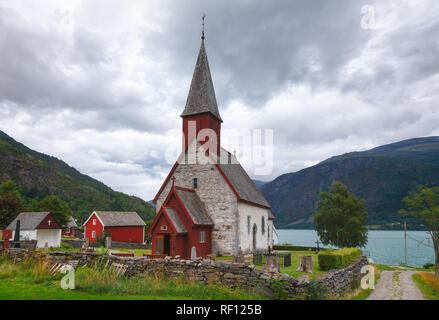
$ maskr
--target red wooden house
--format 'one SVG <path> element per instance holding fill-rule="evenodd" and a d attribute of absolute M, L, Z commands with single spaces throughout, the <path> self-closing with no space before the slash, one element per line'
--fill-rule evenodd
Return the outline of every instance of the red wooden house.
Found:
<path fill-rule="evenodd" d="M 190 259 L 191 255 L 192 247 L 195 247 L 196 257 L 203 257 L 212 253 L 212 241 L 211 234 L 214 223 L 208 214 L 202 202 L 193 189 L 182 188 L 177 186 L 173 183 L 170 191 L 167 197 L 152 224 L 148 232 L 152 237 L 152 253 L 165 254 L 173 257 L 178 255 L 183 259 Z"/>
<path fill-rule="evenodd" d="M 69 237 L 82 238 L 83 236 L 83 234 L 81 230 L 79 230 L 75 220 L 71 215 L 67 224 L 66 229 L 65 227 L 62 231 L 62 237 Z"/>
<path fill-rule="evenodd" d="M 84 224 L 84 238 L 88 238 L 90 243 L 97 242 L 97 239 L 104 236 L 110 236 L 113 241 L 122 242 L 130 242 L 142 244 L 144 243 L 144 230 L 145 223 L 136 212 L 118 212 L 94 211 L 86 221 Z"/>

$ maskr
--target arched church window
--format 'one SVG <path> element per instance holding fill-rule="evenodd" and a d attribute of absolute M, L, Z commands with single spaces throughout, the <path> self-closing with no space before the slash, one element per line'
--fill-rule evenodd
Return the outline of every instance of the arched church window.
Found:
<path fill-rule="evenodd" d="M 194 187 L 192 188 L 196 189 L 198 186 L 198 180 L 199 179 L 195 178 L 194 177 L 193 182 Z"/>
<path fill-rule="evenodd" d="M 263 235 L 265 234 L 265 218 L 266 217 L 262 216 L 261 226 L 261 230 Z"/>
<path fill-rule="evenodd" d="M 248 234 L 250 234 L 251 217 L 249 216 L 247 216 L 247 222 Z"/>

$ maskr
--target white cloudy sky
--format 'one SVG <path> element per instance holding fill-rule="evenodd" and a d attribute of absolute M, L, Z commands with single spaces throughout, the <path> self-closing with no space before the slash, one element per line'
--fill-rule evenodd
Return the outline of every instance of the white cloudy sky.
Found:
<path fill-rule="evenodd" d="M 336 0 L 280 0 L 164 1 L 66 0 L 10 1 L 0 0 L 0 129 L 31 148 L 57 157 L 117 190 L 136 195 L 148 200 L 152 199 L 171 166 L 164 158 L 168 146 L 179 147 L 181 140 L 181 113 L 184 107 L 200 42 L 201 15 L 206 12 L 206 46 L 223 124 L 223 137 L 230 136 L 235 129 L 274 129 L 274 169 L 268 176 L 254 176 L 250 161 L 245 165 L 252 177 L 267 181 L 283 173 L 300 170 L 334 155 L 419 136 L 439 135 L 439 2 L 435 0 Z M 361 8 L 365 5 L 374 7 L 375 27 L 363 30 Z"/>

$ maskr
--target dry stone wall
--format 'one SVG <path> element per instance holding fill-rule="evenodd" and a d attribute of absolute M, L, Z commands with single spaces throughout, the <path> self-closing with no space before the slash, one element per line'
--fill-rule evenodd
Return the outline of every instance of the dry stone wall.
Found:
<path fill-rule="evenodd" d="M 275 298 L 281 288 L 290 298 L 297 297 L 305 293 L 310 279 L 306 276 L 296 279 L 288 275 L 275 272 L 271 273 L 261 269 L 257 269 L 254 265 L 243 263 L 231 263 L 223 261 L 216 261 L 205 259 L 190 260 L 168 259 L 149 259 L 145 257 L 135 258 L 128 258 L 95 254 L 54 252 L 43 255 L 54 263 L 72 263 L 77 266 L 89 265 L 97 262 L 102 265 L 109 265 L 113 262 L 125 265 L 126 269 L 125 275 L 129 277 L 134 276 L 146 276 L 181 279 L 209 284 L 221 284 L 233 288 L 237 288 Z M 363 256 L 346 268 L 330 271 L 317 280 L 327 286 L 332 296 L 338 297 L 351 288 L 352 284 L 361 274 L 361 268 L 368 263 L 367 257 Z M 11 260 L 18 264 L 28 257 L 42 256 L 26 250 L 9 250 L 8 253 Z"/>

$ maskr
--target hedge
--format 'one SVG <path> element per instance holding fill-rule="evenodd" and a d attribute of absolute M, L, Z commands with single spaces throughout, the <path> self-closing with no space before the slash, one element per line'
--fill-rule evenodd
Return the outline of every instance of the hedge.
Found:
<path fill-rule="evenodd" d="M 277 250 L 294 251 L 308 251 L 310 248 L 313 252 L 317 250 L 317 247 L 307 246 L 296 246 L 285 244 L 281 244 L 279 245 L 273 245 L 273 250 Z M 319 248 L 319 250 L 327 250 L 329 249 L 323 248 Z"/>
<path fill-rule="evenodd" d="M 362 255 L 362 251 L 357 248 L 343 248 L 345 249 L 333 250 L 329 250 L 322 252 L 318 253 L 318 261 L 320 270 L 327 271 L 334 269 L 338 269 L 347 267 L 359 257 Z"/>

